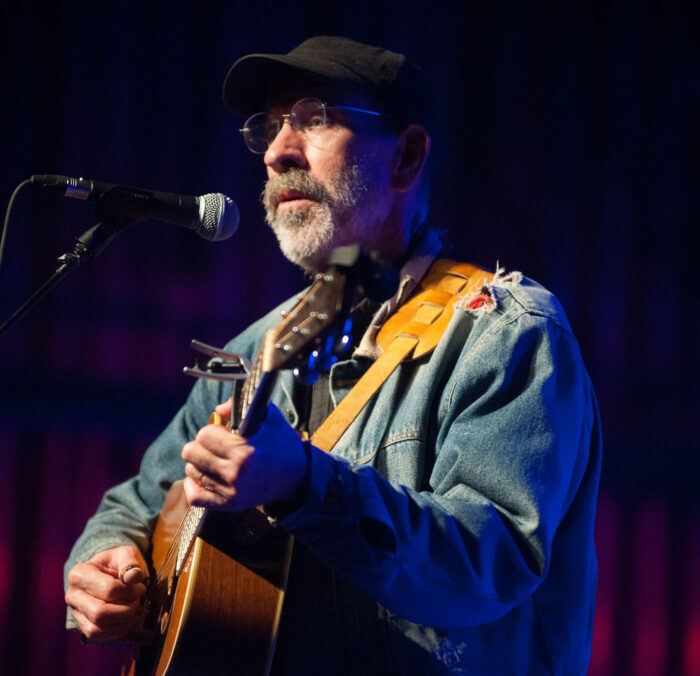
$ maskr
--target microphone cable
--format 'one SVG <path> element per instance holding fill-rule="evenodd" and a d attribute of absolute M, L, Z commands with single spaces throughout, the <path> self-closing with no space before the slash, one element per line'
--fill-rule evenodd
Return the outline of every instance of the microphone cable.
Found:
<path fill-rule="evenodd" d="M 17 186 L 13 192 L 8 203 L 4 220 L 2 231 L 0 238 L 0 270 L 2 267 L 3 255 L 9 224 L 10 215 L 16 198 L 21 189 L 32 182 L 31 179 L 26 179 Z"/>

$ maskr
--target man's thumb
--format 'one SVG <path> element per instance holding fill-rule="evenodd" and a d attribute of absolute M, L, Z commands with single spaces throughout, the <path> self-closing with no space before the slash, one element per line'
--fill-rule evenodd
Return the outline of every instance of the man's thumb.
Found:
<path fill-rule="evenodd" d="M 122 583 L 128 585 L 140 583 L 146 580 L 148 570 L 141 554 L 137 548 L 132 546 L 118 547 L 114 552 L 115 556 L 113 563 L 118 571 L 118 577 Z"/>

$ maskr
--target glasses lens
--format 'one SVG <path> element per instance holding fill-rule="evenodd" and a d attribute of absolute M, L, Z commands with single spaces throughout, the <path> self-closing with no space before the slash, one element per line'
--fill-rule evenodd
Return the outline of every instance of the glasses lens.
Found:
<path fill-rule="evenodd" d="M 280 126 L 279 120 L 265 113 L 258 113 L 248 118 L 242 131 L 247 147 L 254 153 L 261 154 L 265 153 L 269 145 L 279 132 Z"/>
<path fill-rule="evenodd" d="M 290 111 L 290 121 L 296 129 L 305 133 L 313 135 L 323 128 L 326 123 L 326 109 L 324 103 L 317 99 L 313 98 L 307 98 L 301 100 L 294 104 Z"/>
<path fill-rule="evenodd" d="M 327 117 L 325 104 L 318 99 L 308 98 L 299 101 L 292 106 L 289 113 L 279 117 L 264 113 L 258 113 L 250 117 L 241 130 L 247 146 L 253 153 L 264 154 L 272 142 L 279 133 L 284 118 L 288 118 L 293 128 L 315 140 L 319 139 L 327 121 Z"/>

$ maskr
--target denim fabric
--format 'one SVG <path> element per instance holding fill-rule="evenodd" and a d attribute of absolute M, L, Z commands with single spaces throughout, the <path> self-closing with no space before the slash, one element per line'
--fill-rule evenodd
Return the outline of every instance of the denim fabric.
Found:
<path fill-rule="evenodd" d="M 432 353 L 400 365 L 341 438 L 330 455 L 312 447 L 309 494 L 304 505 L 276 524 L 295 535 L 302 552 L 291 573 L 289 598 L 281 626 L 278 673 L 517 674 L 584 674 L 590 654 L 597 574 L 593 530 L 601 454 L 600 424 L 594 393 L 566 317 L 557 300 L 541 286 L 525 279 L 491 286 L 494 303 L 472 311 L 463 303 L 456 310 L 444 337 Z M 184 474 L 179 449 L 206 423 L 213 406 L 230 396 L 224 385 L 200 380 L 177 416 L 144 456 L 139 476 L 109 491 L 75 547 L 65 569 L 107 547 L 134 541 L 147 552 L 148 536 L 170 484 Z M 335 364 L 330 374 L 331 394 L 337 404 L 372 362 L 360 357 Z M 280 321 L 277 309 L 245 331 L 227 347 L 253 356 L 266 330 Z M 281 374 L 272 399 L 292 424 L 300 422 L 293 404 L 293 376 Z M 296 649 L 299 659 L 294 666 L 283 657 Z"/>

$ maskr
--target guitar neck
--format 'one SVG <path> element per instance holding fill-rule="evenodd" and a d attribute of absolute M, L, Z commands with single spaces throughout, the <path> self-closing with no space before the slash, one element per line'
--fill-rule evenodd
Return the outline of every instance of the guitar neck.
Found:
<path fill-rule="evenodd" d="M 241 392 L 239 404 L 242 421 L 235 432 L 243 436 L 253 436 L 259 429 L 267 416 L 267 409 L 276 380 L 277 372 L 263 373 L 261 366 L 262 358 L 259 352 Z M 180 525 L 177 534 L 172 543 L 172 551 L 168 554 L 175 557 L 175 572 L 179 575 L 195 540 L 201 530 L 207 512 L 206 508 L 189 506 Z"/>
<path fill-rule="evenodd" d="M 332 268 L 325 274 L 318 274 L 309 290 L 279 325 L 267 333 L 251 366 L 250 371 L 234 404 L 231 419 L 228 424 L 230 429 L 238 425 L 234 432 L 245 437 L 253 436 L 264 422 L 278 371 L 282 368 L 290 368 L 290 362 L 305 348 L 311 346 L 317 356 L 322 342 L 319 336 L 333 325 L 335 318 L 345 316 L 352 286 L 346 286 L 347 270 L 340 268 Z M 189 507 L 168 554 L 169 560 L 176 556 L 175 570 L 179 573 L 203 524 L 207 510 L 200 507 Z M 356 247 L 351 247 L 342 255 L 348 255 L 348 261 L 338 261 L 338 265 L 353 265 L 359 252 Z"/>
<path fill-rule="evenodd" d="M 236 432 L 242 436 L 249 437 L 253 435 L 259 430 L 267 415 L 267 411 L 272 393 L 277 377 L 277 372 L 264 373 L 260 372 L 254 377 L 257 382 L 255 387 L 248 388 L 247 386 L 253 375 L 246 380 L 241 397 L 242 420 Z M 259 360 L 255 359 L 254 368 L 258 365 Z"/>

